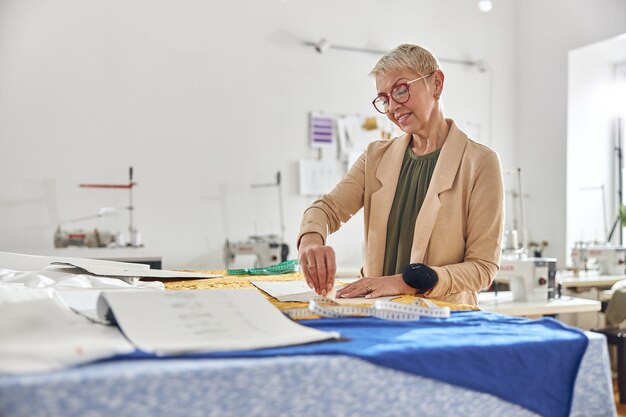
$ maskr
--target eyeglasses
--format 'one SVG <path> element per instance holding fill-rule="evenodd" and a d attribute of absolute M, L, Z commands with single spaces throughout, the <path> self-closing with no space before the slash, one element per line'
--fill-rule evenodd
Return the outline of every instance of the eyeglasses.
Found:
<path fill-rule="evenodd" d="M 389 110 L 390 98 L 394 100 L 396 103 L 401 104 L 405 103 L 409 100 L 410 96 L 409 88 L 409 84 L 431 76 L 434 72 L 428 74 L 407 82 L 399 84 L 393 87 L 390 93 L 391 94 L 381 93 L 374 99 L 372 103 L 377 111 L 385 115 Z"/>

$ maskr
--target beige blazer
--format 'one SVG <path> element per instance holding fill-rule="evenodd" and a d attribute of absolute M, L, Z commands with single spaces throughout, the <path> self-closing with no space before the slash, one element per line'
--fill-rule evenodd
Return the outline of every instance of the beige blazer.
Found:
<path fill-rule="evenodd" d="M 434 269 L 439 279 L 437 285 L 425 296 L 449 302 L 477 305 L 476 292 L 490 285 L 499 268 L 503 222 L 504 193 L 501 169 L 498 156 L 494 151 L 469 139 L 449 118 L 451 127 L 440 154 L 424 201 L 415 224 L 410 263 L 424 263 Z M 404 154 L 410 141 L 410 134 L 392 139 L 372 142 L 343 178 L 330 192 L 314 202 L 304 213 L 298 238 L 298 245 L 302 234 L 317 232 L 325 239 L 363 207 L 364 215 L 366 257 L 361 272 L 365 277 L 379 277 L 382 273 L 386 241 L 388 218 L 393 201 Z"/>

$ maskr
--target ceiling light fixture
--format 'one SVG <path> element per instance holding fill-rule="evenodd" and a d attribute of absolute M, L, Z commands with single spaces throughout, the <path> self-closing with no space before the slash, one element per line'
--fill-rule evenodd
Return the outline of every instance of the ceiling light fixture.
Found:
<path fill-rule="evenodd" d="M 487 13 L 491 11 L 493 7 L 492 1 L 490 0 L 481 0 L 478 2 L 478 6 L 479 10 L 485 13 Z"/>

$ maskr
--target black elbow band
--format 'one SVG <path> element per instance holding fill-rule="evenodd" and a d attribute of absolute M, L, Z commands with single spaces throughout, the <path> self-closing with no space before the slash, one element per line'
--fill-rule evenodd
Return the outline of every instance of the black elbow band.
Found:
<path fill-rule="evenodd" d="M 416 263 L 414 264 L 410 264 L 405 267 L 402 274 L 404 282 L 411 287 L 416 288 L 418 294 L 423 294 L 433 288 L 438 283 L 438 277 L 435 271 L 426 265 L 421 263 Z"/>

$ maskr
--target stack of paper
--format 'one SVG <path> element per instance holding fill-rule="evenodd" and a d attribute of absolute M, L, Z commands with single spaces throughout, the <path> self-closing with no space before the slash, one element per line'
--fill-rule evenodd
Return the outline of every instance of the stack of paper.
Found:
<path fill-rule="evenodd" d="M 96 324 L 73 312 L 52 297 L 48 298 L 34 297 L 29 301 L 17 302 L 7 301 L 0 303 L 0 344 L 0 373 L 18 373 L 46 371 L 89 362 L 99 359 L 132 352 L 134 349 L 115 327 Z M 28 292 L 32 296 L 34 292 Z"/>
<path fill-rule="evenodd" d="M 152 269 L 147 265 L 132 263 L 81 258 L 57 257 L 52 257 L 0 252 L 0 268 L 4 268 L 25 271 L 33 271 L 42 269 L 50 265 L 65 265 L 79 268 L 88 273 L 99 276 L 118 277 L 163 278 L 214 278 L 221 275 Z"/>
<path fill-rule="evenodd" d="M 309 288 L 305 281 L 287 281 L 283 282 L 261 281 L 253 281 L 252 284 L 264 291 L 281 302 L 307 302 L 320 297 L 314 291 Z M 374 304 L 376 300 L 390 300 L 396 297 L 381 297 L 373 299 L 363 297 L 347 298 L 337 298 L 335 294 L 338 289 L 342 288 L 345 284 L 336 284 L 330 293 L 325 297 L 334 301 L 339 304 L 353 305 L 356 304 Z"/>

